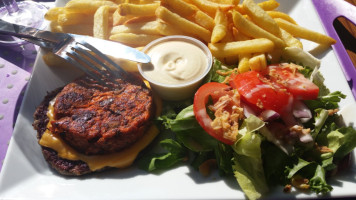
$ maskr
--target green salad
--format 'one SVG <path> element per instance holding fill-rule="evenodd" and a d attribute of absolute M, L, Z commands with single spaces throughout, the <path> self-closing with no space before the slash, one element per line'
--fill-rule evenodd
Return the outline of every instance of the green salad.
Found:
<path fill-rule="evenodd" d="M 280 100 L 272 99 L 272 104 L 268 107 L 268 101 L 262 100 L 263 106 L 254 106 L 252 97 L 261 91 L 248 89 L 248 93 L 244 94 L 243 88 L 239 87 L 236 81 L 238 75 L 226 84 L 226 75 L 233 76 L 233 67 L 223 67 L 220 61 L 215 60 L 211 72 L 205 80 L 206 84 L 214 85 L 223 84 L 230 88 L 233 84 L 232 93 L 239 95 L 241 111 L 238 121 L 238 129 L 234 139 L 229 141 L 217 131 L 217 135 L 210 133 L 206 126 L 197 115 L 194 107 L 198 105 L 197 101 L 202 101 L 196 94 L 195 99 L 190 99 L 183 102 L 164 102 L 162 115 L 155 121 L 161 128 L 161 140 L 159 144 L 164 151 L 145 154 L 139 161 L 139 166 L 150 172 L 168 170 L 178 165 L 187 164 L 198 170 L 208 172 L 211 166 L 216 166 L 219 173 L 222 177 L 235 176 L 238 185 L 249 199 L 257 199 L 264 195 L 268 195 L 268 191 L 272 188 L 279 185 L 284 186 L 284 192 L 288 192 L 293 188 L 325 194 L 333 190 L 332 186 L 328 184 L 327 177 L 335 172 L 348 155 L 356 146 L 356 131 L 352 128 L 344 125 L 338 113 L 338 103 L 346 96 L 340 92 L 330 92 L 323 83 L 323 78 L 318 70 L 307 66 L 294 68 L 307 79 L 312 81 L 318 88 L 317 92 L 310 90 L 307 95 L 300 94 L 291 87 L 280 91 L 287 91 L 287 98 L 286 103 Z M 211 108 L 216 100 L 215 93 L 207 93 L 208 101 L 201 103 L 212 121 L 217 118 Z M 270 74 L 276 70 L 271 68 L 269 74 L 261 74 L 269 79 L 268 84 L 276 82 Z M 269 94 L 269 91 L 262 91 L 262 98 L 266 98 L 264 94 Z M 246 89 L 249 83 L 242 83 Z M 270 88 L 269 87 L 256 86 L 263 89 Z M 227 73 L 216 73 L 222 71 Z M 258 103 L 261 99 L 257 99 Z"/>

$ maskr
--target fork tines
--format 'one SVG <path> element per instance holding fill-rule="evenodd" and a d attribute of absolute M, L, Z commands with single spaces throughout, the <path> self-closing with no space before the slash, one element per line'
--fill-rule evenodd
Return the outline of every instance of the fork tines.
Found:
<path fill-rule="evenodd" d="M 108 78 L 114 77 L 119 77 L 124 78 L 128 73 L 124 70 L 112 60 L 101 52 L 91 45 L 84 41 L 72 41 L 70 45 L 56 53 L 58 55 L 66 60 L 72 64 L 76 67 L 80 69 L 93 78 L 103 84 L 106 85 L 105 81 L 103 81 L 103 77 Z M 118 70 L 113 70 L 108 64 L 109 64 Z"/>

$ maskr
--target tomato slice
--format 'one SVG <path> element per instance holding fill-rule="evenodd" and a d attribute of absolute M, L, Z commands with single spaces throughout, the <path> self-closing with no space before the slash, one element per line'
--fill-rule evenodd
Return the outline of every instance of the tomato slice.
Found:
<path fill-rule="evenodd" d="M 230 85 L 234 88 L 236 88 L 245 101 L 249 103 L 258 107 L 263 110 L 272 110 L 280 114 L 286 111 L 290 106 L 293 100 L 293 97 L 287 90 L 283 85 L 273 82 L 266 78 L 264 73 L 255 71 L 249 71 L 244 73 L 232 76 L 230 80 Z"/>
<path fill-rule="evenodd" d="M 314 84 L 313 82 L 306 78 L 293 67 L 293 64 L 282 64 L 282 66 L 278 65 L 272 65 L 267 68 L 267 72 L 269 75 L 271 80 L 275 82 L 281 83 L 283 85 L 287 88 L 289 92 L 293 94 L 294 98 L 302 100 L 309 100 L 316 99 L 318 96 L 319 91 L 319 87 Z"/>
<path fill-rule="evenodd" d="M 211 124 L 212 120 L 208 114 L 206 110 L 206 105 L 208 102 L 210 96 L 213 100 L 213 102 L 216 102 L 221 96 L 228 95 L 231 93 L 231 87 L 225 84 L 215 82 L 211 82 L 203 85 L 199 88 L 195 94 L 194 99 L 193 110 L 196 118 L 201 127 L 210 135 L 220 141 L 226 144 L 231 145 L 236 141 L 233 141 L 223 137 L 224 133 L 214 130 Z"/>

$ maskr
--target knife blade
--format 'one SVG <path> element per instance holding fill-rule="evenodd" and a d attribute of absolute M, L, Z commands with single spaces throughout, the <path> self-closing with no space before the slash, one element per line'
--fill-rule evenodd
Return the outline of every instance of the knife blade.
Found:
<path fill-rule="evenodd" d="M 105 40 L 88 36 L 84 36 L 73 34 L 68 34 L 74 37 L 79 38 L 85 41 L 97 49 L 104 54 L 117 58 L 125 59 L 137 62 L 144 63 L 148 63 L 151 61 L 150 57 L 146 54 L 136 49 L 122 44 L 117 42 Z"/>

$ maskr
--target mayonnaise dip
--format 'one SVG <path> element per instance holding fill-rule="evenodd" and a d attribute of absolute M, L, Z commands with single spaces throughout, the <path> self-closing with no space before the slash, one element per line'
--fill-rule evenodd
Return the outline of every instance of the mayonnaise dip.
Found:
<path fill-rule="evenodd" d="M 138 67 L 140 74 L 149 82 L 152 89 L 158 93 L 163 99 L 177 101 L 192 97 L 196 90 L 200 85 L 203 79 L 211 69 L 212 63 L 212 56 L 210 51 L 205 44 L 193 38 L 185 36 L 167 36 L 156 40 L 147 45 L 142 51 L 150 56 L 151 62 L 147 64 L 139 64 Z"/>
<path fill-rule="evenodd" d="M 142 68 L 144 75 L 150 79 L 157 82 L 170 85 L 182 84 L 190 82 L 196 79 L 202 75 L 206 71 L 207 67 L 207 57 L 203 50 L 197 46 L 189 42 L 185 41 L 166 41 L 158 44 L 149 49 L 147 53 L 151 58 L 151 63 L 147 65 L 143 65 Z"/>

